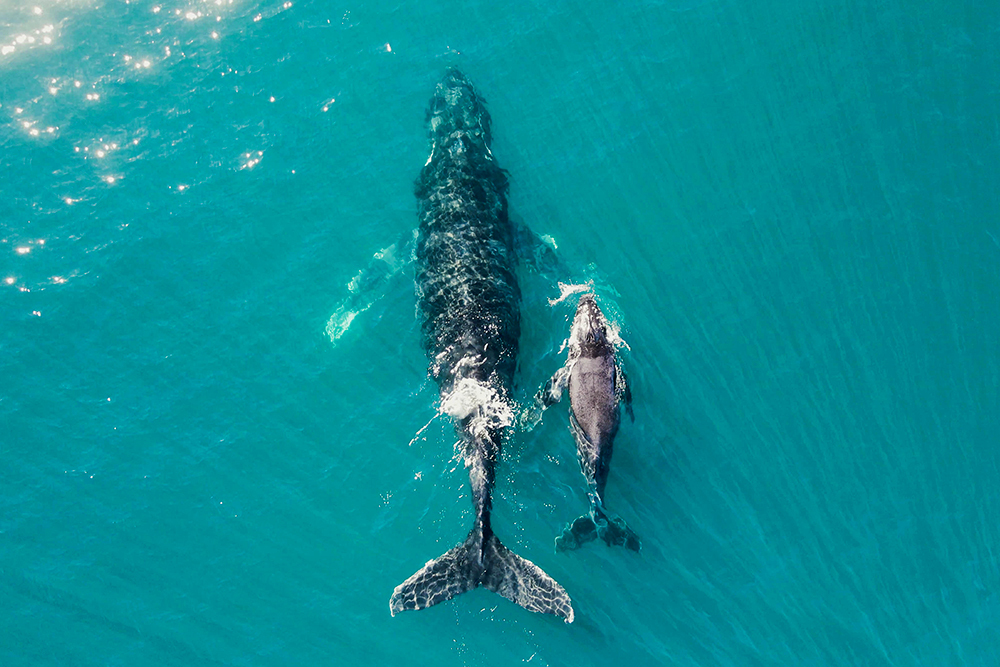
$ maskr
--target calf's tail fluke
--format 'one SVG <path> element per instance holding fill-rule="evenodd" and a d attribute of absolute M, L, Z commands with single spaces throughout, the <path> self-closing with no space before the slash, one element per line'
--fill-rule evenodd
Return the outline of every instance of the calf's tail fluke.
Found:
<path fill-rule="evenodd" d="M 515 554 L 502 545 L 494 535 L 483 536 L 482 528 L 477 525 L 464 542 L 427 564 L 395 589 L 390 600 L 390 611 L 392 615 L 402 611 L 422 609 L 450 599 L 458 595 L 482 586 L 531 611 L 556 615 L 571 623 L 575 616 L 569 596 L 558 583 L 532 562 Z"/>
<path fill-rule="evenodd" d="M 563 551 L 577 549 L 583 544 L 599 538 L 610 546 L 623 546 L 637 552 L 641 550 L 641 539 L 621 518 L 607 510 L 596 493 L 590 492 L 591 509 L 590 513 L 579 517 L 564 528 L 562 534 L 555 539 L 556 551 Z"/>

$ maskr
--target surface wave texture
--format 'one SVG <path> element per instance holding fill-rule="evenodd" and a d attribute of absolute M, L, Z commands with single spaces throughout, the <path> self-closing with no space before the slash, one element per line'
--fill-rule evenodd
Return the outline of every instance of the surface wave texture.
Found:
<path fill-rule="evenodd" d="M 370 3 L 352 8 L 313 1 L 15 2 L 0 7 L 0 505 L 0 665 L 608 665 L 995 665 L 1000 598 L 1000 498 L 998 314 L 1000 310 L 1000 88 L 1000 4 L 982 3 L 972 12 L 944 3 L 660 1 L 630 3 Z M 480 587 L 418 613 L 390 615 L 385 600 L 422 562 L 461 543 L 473 521 L 466 471 L 450 415 L 428 373 L 414 291 L 415 180 L 427 158 L 426 102 L 448 67 L 460 68 L 490 105 L 493 155 L 508 173 L 510 218 L 546 239 L 554 265 L 525 258 L 517 268 L 521 321 L 510 430 L 499 465 L 492 525 L 509 551 L 529 557 L 572 596 L 575 621 L 531 613 Z M 562 364 L 579 288 L 593 292 L 620 337 L 636 415 L 618 431 L 607 494 L 642 539 L 641 553 L 594 542 L 556 554 L 553 538 L 588 505 L 564 402 L 539 412 L 532 397 Z"/>

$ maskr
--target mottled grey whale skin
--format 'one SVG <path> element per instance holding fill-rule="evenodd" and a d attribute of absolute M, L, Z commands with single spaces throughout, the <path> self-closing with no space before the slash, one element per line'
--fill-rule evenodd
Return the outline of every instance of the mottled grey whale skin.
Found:
<path fill-rule="evenodd" d="M 482 586 L 532 611 L 558 615 L 569 623 L 575 617 L 570 599 L 563 588 L 537 566 L 503 547 L 491 528 L 492 492 L 505 431 L 512 417 L 511 390 L 518 352 L 520 293 L 516 277 L 515 233 L 508 215 L 506 175 L 491 154 L 491 120 L 484 103 L 469 81 L 458 70 L 450 70 L 437 86 L 428 111 L 430 154 L 417 182 L 418 216 L 416 291 L 424 345 L 430 360 L 429 374 L 438 382 L 443 409 L 455 418 L 470 479 L 475 522 L 465 541 L 431 562 L 395 588 L 390 600 L 390 613 L 425 608 Z"/>
<path fill-rule="evenodd" d="M 587 481 L 591 510 L 568 525 L 556 540 L 556 550 L 561 551 L 576 548 L 599 537 L 609 545 L 620 545 L 639 552 L 642 544 L 637 534 L 629 528 L 623 520 L 605 509 L 604 498 L 614 443 L 621 421 L 621 406 L 624 402 L 631 417 L 631 393 L 613 342 L 609 325 L 592 294 L 584 294 L 580 299 L 571 330 L 567 362 L 547 384 L 542 393 L 544 404 L 550 405 L 560 400 L 564 390 L 568 387 L 570 399 L 570 427 L 575 440 L 581 469 Z"/>

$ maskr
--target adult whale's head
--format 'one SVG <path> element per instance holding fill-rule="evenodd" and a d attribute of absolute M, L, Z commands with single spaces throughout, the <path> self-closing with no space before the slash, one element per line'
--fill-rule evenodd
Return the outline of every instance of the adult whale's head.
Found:
<path fill-rule="evenodd" d="M 437 87 L 431 100 L 427 118 L 430 141 L 434 151 L 438 150 L 461 154 L 469 149 L 488 152 L 492 141 L 491 130 L 491 119 L 483 100 L 463 74 L 456 69 L 449 69 Z"/>
<path fill-rule="evenodd" d="M 588 293 L 581 296 L 571 329 L 570 350 L 575 350 L 577 354 L 587 357 L 593 357 L 613 355 L 614 351 L 613 345 L 609 339 L 609 327 L 606 319 L 597 304 L 594 295 Z"/>

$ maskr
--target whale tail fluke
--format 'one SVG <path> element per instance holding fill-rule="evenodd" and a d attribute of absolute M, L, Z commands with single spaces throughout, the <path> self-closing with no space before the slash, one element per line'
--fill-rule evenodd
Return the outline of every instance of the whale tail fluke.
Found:
<path fill-rule="evenodd" d="M 390 611 L 392 616 L 401 611 L 422 609 L 450 599 L 477 587 L 481 569 L 477 565 L 472 540 L 468 539 L 434 560 L 428 561 L 423 567 L 401 584 L 395 588 L 390 600 Z"/>
<path fill-rule="evenodd" d="M 511 552 L 492 533 L 483 541 L 480 527 L 476 526 L 465 541 L 438 558 L 429 562 L 395 589 L 390 600 L 390 611 L 392 615 L 402 611 L 424 609 L 476 588 L 480 585 L 531 611 L 556 615 L 571 623 L 575 616 L 569 596 L 559 584 L 535 564 Z"/>
<path fill-rule="evenodd" d="M 623 546 L 637 552 L 641 550 L 641 539 L 621 518 L 607 510 L 596 494 L 590 493 L 591 509 L 590 513 L 579 517 L 564 528 L 562 534 L 555 539 L 556 552 L 578 549 L 586 543 L 599 538 L 610 546 Z"/>
<path fill-rule="evenodd" d="M 502 545 L 496 537 L 491 535 L 484 545 L 484 562 L 486 567 L 482 583 L 484 587 L 531 611 L 556 615 L 562 617 L 566 623 L 573 623 L 574 613 L 569 596 L 559 584 L 534 563 L 515 554 Z"/>

